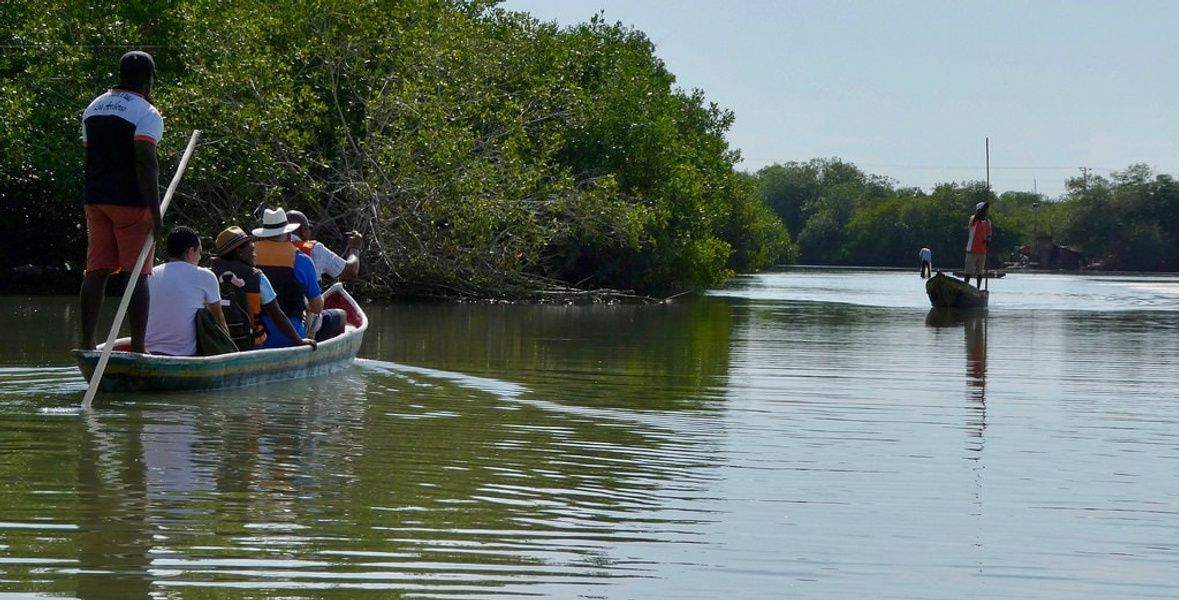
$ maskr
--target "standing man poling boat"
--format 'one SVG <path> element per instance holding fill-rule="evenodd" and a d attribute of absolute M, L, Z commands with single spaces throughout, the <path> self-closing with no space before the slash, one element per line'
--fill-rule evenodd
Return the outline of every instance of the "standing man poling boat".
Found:
<path fill-rule="evenodd" d="M 919 252 L 920 264 L 920 276 L 924 279 L 931 276 L 932 260 L 932 251 L 927 247 L 922 247 Z"/>
<path fill-rule="evenodd" d="M 969 283 L 971 275 L 975 275 L 978 287 L 982 288 L 982 281 L 985 276 L 986 262 L 992 230 L 991 223 L 989 219 L 989 202 L 978 202 L 975 207 L 975 212 L 970 218 L 967 228 L 968 232 L 966 247 L 965 274 L 965 282 Z"/>
<path fill-rule="evenodd" d="M 88 244 L 85 274 L 80 291 L 81 317 L 81 349 L 95 348 L 94 335 L 109 276 L 118 273 L 140 277 L 129 303 L 132 351 L 144 353 L 150 294 L 143 280 L 151 273 L 152 265 L 148 260 L 139 274 L 132 274 L 140 252 L 153 232 L 158 240 L 163 231 L 160 204 L 156 147 L 163 134 L 162 116 L 150 101 L 155 69 L 153 58 L 145 52 L 133 51 L 121 56 L 119 84 L 93 100 L 83 113 L 82 140 L 86 151 L 84 198 Z"/>

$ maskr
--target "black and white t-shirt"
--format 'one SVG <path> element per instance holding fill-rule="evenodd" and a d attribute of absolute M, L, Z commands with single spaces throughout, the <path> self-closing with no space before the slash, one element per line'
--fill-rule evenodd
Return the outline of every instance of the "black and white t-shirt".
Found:
<path fill-rule="evenodd" d="M 136 176 L 134 142 L 139 141 L 158 143 L 163 133 L 163 120 L 158 110 L 138 93 L 115 88 L 101 95 L 91 102 L 84 112 L 82 138 L 86 148 L 85 185 L 85 204 L 109 204 L 131 206 L 145 206 Z"/>

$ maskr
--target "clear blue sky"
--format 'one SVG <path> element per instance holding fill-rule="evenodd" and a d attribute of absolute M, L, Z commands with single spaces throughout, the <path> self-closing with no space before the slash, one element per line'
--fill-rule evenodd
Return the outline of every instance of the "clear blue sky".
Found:
<path fill-rule="evenodd" d="M 500 6 L 564 25 L 583 22 L 601 10 L 609 22 L 620 22 L 645 32 L 682 89 L 702 89 L 708 99 L 734 112 L 737 118 L 727 140 L 743 154 L 742 169 L 753 171 L 769 164 L 835 156 L 856 164 L 867 172 L 889 176 L 903 185 L 929 189 L 936 183 L 986 179 L 984 139 L 990 137 L 992 186 L 997 192 L 1037 190 L 1052 197 L 1063 193 L 1065 178 L 1080 175 L 1083 166 L 1102 176 L 1138 162 L 1179 178 L 1179 1 L 1112 0 L 862 1 L 829 0 L 507 0 Z"/>

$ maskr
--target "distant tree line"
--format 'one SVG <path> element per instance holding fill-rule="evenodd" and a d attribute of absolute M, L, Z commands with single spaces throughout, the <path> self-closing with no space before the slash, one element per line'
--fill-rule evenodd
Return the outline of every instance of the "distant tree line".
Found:
<path fill-rule="evenodd" d="M 755 174 L 763 197 L 797 240 L 801 263 L 830 265 L 915 266 L 919 247 L 928 246 L 934 251 L 935 265 L 957 267 L 964 253 L 966 223 L 978 201 L 991 201 L 991 217 L 996 231 L 991 245 L 993 262 L 1009 259 L 1015 249 L 1043 239 L 1080 250 L 1092 265 L 1111 270 L 1156 271 L 1179 271 L 1179 183 L 1169 175 L 1155 174 L 1147 165 L 1133 165 L 1106 178 L 1092 175 L 1067 179 L 1065 195 L 1052 199 L 1026 192 L 1006 192 L 997 196 L 983 182 L 943 183 L 928 193 L 916 188 L 897 187 L 889 178 L 867 174 L 854 165 L 837 159 L 819 159 L 766 166 Z"/>
<path fill-rule="evenodd" d="M 493 0 L 293 0 L 289 2 L 177 0 L 75 2 L 71 0 L 9 0 L 0 4 L 0 222 L 0 272 L 25 263 L 80 266 L 84 253 L 81 200 L 80 112 L 94 96 L 117 81 L 117 59 L 127 49 L 142 48 L 155 55 L 159 71 L 153 100 L 167 118 L 160 150 L 164 186 L 192 129 L 205 132 L 165 223 L 191 225 L 210 237 L 227 224 L 255 225 L 261 207 L 299 208 L 321 226 L 321 238 L 338 246 L 345 231 L 359 229 L 368 239 L 365 280 L 375 293 L 520 298 L 547 290 L 623 289 L 656 295 L 717 285 L 732 275 L 793 259 L 796 248 L 786 228 L 760 198 L 759 178 L 734 169 L 739 157 L 723 139 L 734 118 L 696 91 L 681 91 L 643 33 L 599 18 L 565 29 L 499 8 Z"/>

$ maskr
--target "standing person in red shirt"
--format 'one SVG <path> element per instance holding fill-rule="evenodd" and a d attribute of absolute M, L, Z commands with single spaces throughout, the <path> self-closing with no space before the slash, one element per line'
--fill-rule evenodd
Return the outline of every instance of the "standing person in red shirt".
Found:
<path fill-rule="evenodd" d="M 982 281 L 985 274 L 986 262 L 992 230 L 988 212 L 990 205 L 986 202 L 979 202 L 975 207 L 975 212 L 971 217 L 968 223 L 968 237 L 966 245 L 965 280 L 968 284 L 972 273 L 976 278 L 978 287 L 982 288 Z"/>
<path fill-rule="evenodd" d="M 163 133 L 163 118 L 149 100 L 155 71 L 154 59 L 145 52 L 131 51 L 121 57 L 119 84 L 93 100 L 83 113 L 83 142 L 86 149 L 84 198 L 88 243 L 85 274 L 80 292 L 81 312 L 81 349 L 94 349 L 95 330 L 109 276 L 116 273 L 140 277 L 129 303 L 132 351 L 143 354 L 149 309 L 149 289 L 143 280 L 151 273 L 152 261 L 145 262 L 141 273 L 131 274 L 140 253 L 154 231 L 158 238 L 163 229 L 161 216 L 156 147 Z"/>

